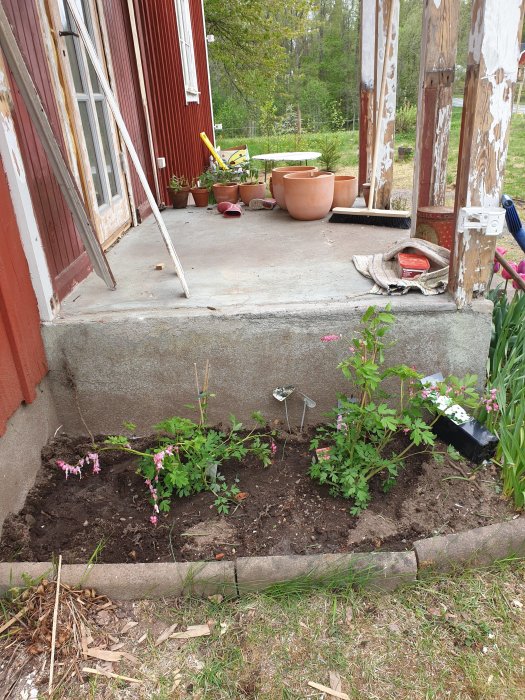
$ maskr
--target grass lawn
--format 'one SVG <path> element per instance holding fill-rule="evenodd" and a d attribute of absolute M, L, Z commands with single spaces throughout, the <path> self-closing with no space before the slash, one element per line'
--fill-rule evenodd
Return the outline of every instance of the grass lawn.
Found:
<path fill-rule="evenodd" d="M 525 631 L 522 608 L 525 604 L 525 562 L 503 562 L 489 570 L 432 578 L 395 593 L 383 595 L 346 590 L 337 592 L 321 591 L 301 595 L 284 591 L 278 596 L 254 596 L 231 602 L 187 601 L 139 602 L 133 609 L 139 624 L 132 632 L 137 640 L 147 631 L 149 638 L 134 650 L 128 643 L 125 648 L 139 656 L 139 665 L 125 667 L 119 663 L 118 672 L 145 679 L 141 687 L 99 678 L 81 687 L 72 688 L 64 698 L 175 700 L 185 698 L 208 700 L 302 700 L 306 698 L 330 700 L 328 696 L 307 686 L 308 680 L 329 686 L 331 671 L 340 675 L 342 690 L 353 700 L 522 700 L 525 696 Z M 154 640 L 173 622 L 182 626 L 200 624 L 214 620 L 212 636 L 183 642 L 171 640 L 154 647 Z"/>

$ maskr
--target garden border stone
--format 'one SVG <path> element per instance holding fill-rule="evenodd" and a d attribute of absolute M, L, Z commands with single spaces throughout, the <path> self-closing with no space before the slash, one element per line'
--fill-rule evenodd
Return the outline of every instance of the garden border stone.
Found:
<path fill-rule="evenodd" d="M 62 565 L 61 579 L 65 584 L 96 588 L 97 592 L 116 600 L 127 600 L 188 595 L 207 596 L 219 593 L 227 597 L 233 597 L 263 590 L 274 584 L 301 579 L 319 582 L 334 574 L 346 577 L 357 586 L 387 592 L 415 581 L 424 571 L 448 572 L 455 569 L 489 565 L 498 560 L 512 556 L 525 557 L 525 516 L 508 521 L 453 534 L 417 540 L 411 551 L 253 557 L 243 557 L 233 561 L 219 561 L 121 564 Z M 53 574 L 53 565 L 48 562 L 0 562 L 0 595 L 15 586 L 24 586 L 28 578 L 35 579 Z"/>

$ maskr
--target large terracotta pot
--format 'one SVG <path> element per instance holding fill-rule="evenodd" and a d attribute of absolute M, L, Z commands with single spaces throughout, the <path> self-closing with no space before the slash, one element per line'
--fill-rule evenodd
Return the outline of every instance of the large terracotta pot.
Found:
<path fill-rule="evenodd" d="M 213 191 L 215 198 L 217 204 L 224 202 L 237 203 L 239 196 L 239 187 L 237 183 L 229 183 L 225 184 L 215 183 L 213 186 Z"/>
<path fill-rule="evenodd" d="M 358 190 L 358 182 L 356 176 L 336 175 L 334 183 L 334 198 L 332 204 L 332 208 L 337 207 L 352 207 L 357 196 Z"/>
<path fill-rule="evenodd" d="M 283 177 L 288 173 L 317 172 L 318 168 L 314 166 L 285 166 L 272 169 L 271 188 L 272 196 L 275 198 L 278 205 L 281 209 L 286 210 L 287 208 L 285 198 Z"/>
<path fill-rule="evenodd" d="M 266 187 L 264 183 L 241 183 L 239 186 L 239 195 L 243 203 L 248 206 L 251 200 L 255 198 L 264 198 L 266 191 Z"/>
<path fill-rule="evenodd" d="M 322 219 L 330 210 L 334 195 L 334 183 L 335 177 L 333 173 L 317 171 L 306 172 L 294 172 L 284 175 L 284 186 L 286 202 L 289 214 L 294 218 L 300 220 L 315 220 Z"/>

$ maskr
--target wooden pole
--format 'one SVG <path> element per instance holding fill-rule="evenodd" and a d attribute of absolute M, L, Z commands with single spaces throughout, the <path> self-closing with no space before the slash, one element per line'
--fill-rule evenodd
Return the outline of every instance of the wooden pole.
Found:
<path fill-rule="evenodd" d="M 446 175 L 452 107 L 453 85 L 457 50 L 459 15 L 459 3 L 455 0 L 443 0 L 439 3 L 429 0 L 424 0 L 418 102 L 418 111 L 413 190 L 412 236 L 415 232 L 418 206 L 445 206 Z"/>
<path fill-rule="evenodd" d="M 378 209 L 389 209 L 393 180 L 394 152 L 394 133 L 396 108 L 397 66 L 399 15 L 400 4 L 399 0 L 377 0 L 377 13 L 376 17 L 377 35 L 375 87 L 377 105 L 379 101 L 379 88 L 383 71 L 383 60 L 387 62 L 384 108 L 381 114 L 377 114 L 376 129 L 380 130 L 379 146 L 377 159 L 376 178 L 377 186 L 374 206 Z M 392 24 L 392 35 L 388 55 L 384 56 L 388 32 L 388 19 L 390 15 Z"/>
<path fill-rule="evenodd" d="M 513 90 L 517 76 L 520 41 L 525 7 L 523 0 L 473 0 L 459 152 L 455 207 L 457 213 L 460 208 L 467 206 L 498 207 L 500 203 L 507 152 L 513 103 Z M 481 231 L 470 230 L 462 233 L 456 231 L 455 246 L 451 254 L 449 288 L 459 309 L 468 305 L 475 296 L 483 295 L 487 288 L 494 257 L 496 242 L 493 237 L 484 236 Z"/>
<path fill-rule="evenodd" d="M 373 143 L 374 137 L 374 115 L 375 55 L 376 50 L 375 35 L 376 13 L 376 0 L 362 0 L 360 13 L 360 105 L 359 128 L 359 164 L 358 183 L 359 193 L 361 193 L 363 184 L 370 181 L 371 173 Z"/>

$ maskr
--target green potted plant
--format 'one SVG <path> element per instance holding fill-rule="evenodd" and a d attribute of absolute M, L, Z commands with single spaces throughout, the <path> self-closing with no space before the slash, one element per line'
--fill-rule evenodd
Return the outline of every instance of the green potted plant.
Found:
<path fill-rule="evenodd" d="M 191 193 L 196 207 L 207 207 L 209 200 L 209 189 L 211 189 L 211 183 L 209 188 L 203 183 L 206 182 L 205 172 L 196 179 L 192 181 Z"/>
<path fill-rule="evenodd" d="M 253 198 L 264 198 L 266 189 L 265 183 L 259 183 L 259 171 L 253 164 L 247 164 L 247 167 L 242 172 L 240 176 L 239 190 L 239 194 L 242 201 L 247 207 L 250 203 Z"/>
<path fill-rule="evenodd" d="M 214 196 L 217 203 L 226 202 L 237 203 L 239 196 L 239 174 L 238 170 L 231 168 L 226 169 L 219 169 L 214 172 L 216 180 L 212 187 Z"/>
<path fill-rule="evenodd" d="M 190 188 L 188 181 L 184 176 L 180 176 L 172 175 L 169 181 L 168 188 L 168 194 L 173 207 L 174 208 L 186 208 L 187 205 Z"/>

